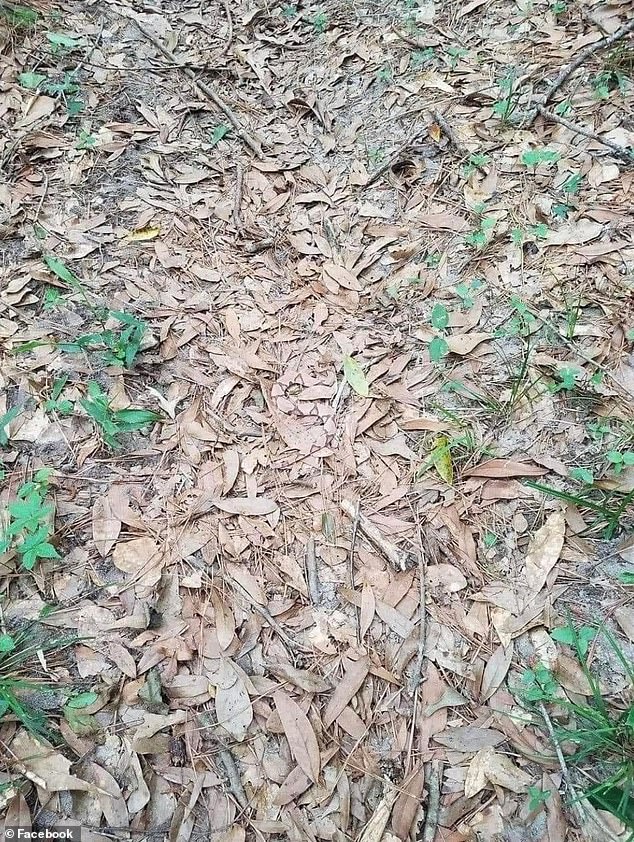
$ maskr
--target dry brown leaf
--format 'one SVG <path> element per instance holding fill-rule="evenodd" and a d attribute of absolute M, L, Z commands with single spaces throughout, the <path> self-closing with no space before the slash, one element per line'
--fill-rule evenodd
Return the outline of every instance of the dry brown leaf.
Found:
<path fill-rule="evenodd" d="M 348 704 L 361 687 L 369 671 L 369 659 L 365 655 L 356 661 L 352 661 L 346 670 L 343 677 L 336 687 L 323 715 L 324 727 L 328 728 Z"/>
<path fill-rule="evenodd" d="M 314 783 L 318 782 L 320 767 L 320 755 L 319 748 L 315 734 L 309 719 L 296 702 L 280 689 L 272 696 L 293 756 L 298 765 L 302 770 Z"/>
<path fill-rule="evenodd" d="M 481 688 L 481 702 L 487 701 L 497 690 L 500 687 L 506 676 L 512 660 L 514 648 L 512 643 L 506 647 L 500 646 L 494 651 L 488 661 L 483 674 Z"/>
<path fill-rule="evenodd" d="M 502 787 L 517 793 L 527 792 L 533 778 L 514 764 L 510 759 L 503 755 L 496 753 L 491 746 L 478 751 L 469 764 L 465 781 L 465 797 L 470 798 L 476 795 L 489 784 Z"/>
<path fill-rule="evenodd" d="M 463 472 L 463 476 L 487 477 L 492 478 L 507 478 L 519 476 L 541 476 L 549 472 L 547 469 L 537 466 L 533 463 L 516 461 L 508 459 L 491 459 Z"/>
<path fill-rule="evenodd" d="M 383 796 L 366 825 L 363 831 L 358 838 L 358 842 L 381 842 L 384 838 L 385 829 L 389 820 L 391 812 L 398 795 L 398 789 L 389 785 Z"/>
<path fill-rule="evenodd" d="M 136 594 L 140 597 L 146 597 L 150 595 L 155 585 L 160 581 L 162 568 L 165 562 L 164 554 L 153 540 L 148 537 L 143 537 L 118 543 L 111 554 L 116 568 L 130 575 L 129 584 L 134 584 Z"/>
<path fill-rule="evenodd" d="M 413 836 L 417 835 L 417 828 L 413 827 L 416 816 L 420 810 L 421 800 L 424 784 L 424 768 L 421 766 L 412 773 L 400 787 L 400 792 L 394 806 L 392 818 L 392 829 L 397 837 L 404 842 L 410 838 L 410 832 L 414 831 Z"/>
<path fill-rule="evenodd" d="M 445 339 L 450 352 L 460 356 L 466 355 L 470 353 L 479 345 L 483 342 L 491 338 L 492 334 L 481 332 L 472 332 L 474 333 L 461 334 L 449 336 Z"/>
<path fill-rule="evenodd" d="M 261 497 L 249 498 L 235 498 L 211 498 L 210 503 L 222 511 L 230 514 L 260 516 L 270 514 L 277 510 L 278 505 L 274 500 Z"/>
<path fill-rule="evenodd" d="M 279 662 L 266 662 L 266 668 L 277 677 L 292 684 L 308 693 L 316 693 L 318 694 L 328 692 L 332 689 L 331 685 L 319 676 L 312 672 L 307 670 L 298 669 L 287 663 Z"/>
<path fill-rule="evenodd" d="M 54 792 L 68 790 L 77 790 L 95 793 L 99 791 L 94 785 L 70 773 L 71 762 L 44 740 L 35 738 L 25 730 L 21 730 L 16 735 L 11 743 L 11 751 L 16 760 L 16 768 L 30 780 L 42 789 L 48 792 Z"/>
<path fill-rule="evenodd" d="M 242 677 L 229 660 L 224 660 L 220 678 L 221 684 L 217 685 L 215 697 L 215 707 L 218 724 L 228 732 L 237 742 L 242 742 L 246 737 L 247 731 L 253 719 L 253 709 L 245 683 Z"/>
<path fill-rule="evenodd" d="M 114 512 L 108 495 L 104 496 L 98 497 L 93 505 L 92 514 L 92 528 L 93 538 L 96 547 L 99 553 L 102 557 L 106 557 L 114 546 L 119 536 L 121 528 L 121 522 L 116 516 Z"/>
<path fill-rule="evenodd" d="M 359 622 L 359 630 L 360 638 L 363 640 L 370 627 L 375 614 L 376 602 L 373 591 L 371 586 L 366 582 L 363 586 L 361 597 L 361 602 Z"/>
<path fill-rule="evenodd" d="M 449 728 L 434 736 L 434 740 L 445 747 L 462 752 L 476 752 L 486 748 L 491 748 L 497 745 L 505 739 L 504 734 L 494 729 L 480 728 L 468 725 Z"/>
<path fill-rule="evenodd" d="M 534 595 L 540 592 L 546 582 L 547 577 L 559 558 L 563 546 L 566 527 L 565 517 L 563 511 L 556 511 L 551 514 L 532 538 L 529 545 L 525 561 L 524 577 L 531 593 L 526 597 L 526 603 Z"/>

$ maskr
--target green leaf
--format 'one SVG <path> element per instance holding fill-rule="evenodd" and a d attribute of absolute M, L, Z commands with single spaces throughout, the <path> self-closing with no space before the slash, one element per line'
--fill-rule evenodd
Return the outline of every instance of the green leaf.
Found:
<path fill-rule="evenodd" d="M 439 330 L 443 330 L 447 328 L 449 321 L 449 314 L 446 307 L 440 303 L 436 303 L 432 309 L 431 318 L 431 323 L 433 327 Z"/>
<path fill-rule="evenodd" d="M 74 49 L 81 45 L 77 38 L 60 33 L 47 32 L 46 35 L 48 41 L 56 48 Z"/>
<path fill-rule="evenodd" d="M 362 369 L 358 362 L 348 355 L 343 358 L 343 371 L 345 379 L 353 390 L 362 397 L 369 397 L 369 385 Z"/>
<path fill-rule="evenodd" d="M 34 72 L 22 72 L 18 77 L 20 83 L 24 88 L 35 90 L 47 79 L 46 75 Z"/>
<path fill-rule="evenodd" d="M 552 207 L 552 214 L 557 218 L 563 220 L 567 218 L 570 210 L 570 208 L 567 204 L 561 203 L 555 203 Z"/>
<path fill-rule="evenodd" d="M 548 226 L 544 223 L 538 223 L 530 227 L 531 232 L 535 237 L 543 239 L 548 237 L 549 231 Z"/>
<path fill-rule="evenodd" d="M 0 446 L 5 447 L 8 445 L 9 439 L 6 429 L 12 420 L 20 414 L 22 407 L 20 406 L 15 406 L 9 410 L 0 417 Z"/>
<path fill-rule="evenodd" d="M 429 344 L 428 348 L 431 362 L 436 363 L 441 361 L 449 352 L 449 347 L 445 339 L 441 337 L 434 337 Z"/>
<path fill-rule="evenodd" d="M 11 635 L 7 634 L 0 634 L 0 653 L 3 654 L 8 653 L 12 651 L 16 648 L 15 640 Z"/>
<path fill-rule="evenodd" d="M 591 486 L 594 482 L 594 477 L 592 471 L 586 468 L 580 467 L 575 467 L 570 470 L 570 475 L 572 478 L 587 484 Z"/>
<path fill-rule="evenodd" d="M 541 149 L 531 149 L 523 152 L 520 159 L 523 164 L 527 166 L 536 166 L 542 163 L 553 163 L 558 161 L 561 157 L 559 153 L 553 150 Z"/>
<path fill-rule="evenodd" d="M 451 456 L 450 443 L 446 436 L 439 436 L 434 443 L 434 447 L 430 455 L 430 459 L 434 465 L 439 476 L 449 485 L 453 485 L 453 466 Z"/>
<path fill-rule="evenodd" d="M 619 574 L 618 578 L 623 584 L 628 585 L 634 585 L 634 572 L 625 571 Z"/>
<path fill-rule="evenodd" d="M 94 692 L 83 692 L 69 699 L 66 703 L 67 708 L 79 709 L 87 707 L 95 703 L 99 699 L 99 695 Z"/>
<path fill-rule="evenodd" d="M 230 131 L 230 127 L 224 124 L 220 124 L 215 127 L 212 134 L 210 138 L 210 143 L 211 147 L 215 147 Z"/>
<path fill-rule="evenodd" d="M 577 174 L 570 175 L 564 183 L 561 188 L 565 193 L 570 194 L 574 194 L 578 193 L 583 177 L 580 173 L 575 173 Z"/>
<path fill-rule="evenodd" d="M 75 287 L 80 283 L 79 278 L 70 271 L 62 261 L 52 256 L 45 255 L 43 259 L 46 265 L 57 277 Z"/>

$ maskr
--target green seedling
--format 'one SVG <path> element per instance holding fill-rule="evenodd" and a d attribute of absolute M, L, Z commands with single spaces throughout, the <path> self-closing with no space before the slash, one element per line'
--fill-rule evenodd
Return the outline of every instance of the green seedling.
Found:
<path fill-rule="evenodd" d="M 376 77 L 377 81 L 384 84 L 390 84 L 393 80 L 393 74 L 392 69 L 388 66 L 390 65 L 386 65 L 377 71 Z"/>
<path fill-rule="evenodd" d="M 610 450 L 605 455 L 608 462 L 612 467 L 613 472 L 616 474 L 620 474 L 623 470 L 626 467 L 634 465 L 634 451 L 625 451 L 621 452 L 616 450 Z"/>
<path fill-rule="evenodd" d="M 445 60 L 452 71 L 455 70 L 459 60 L 468 54 L 468 50 L 464 48 L 455 46 L 450 46 L 445 49 Z"/>
<path fill-rule="evenodd" d="M 0 7 L 0 14 L 7 22 L 11 26 L 17 28 L 32 28 L 37 23 L 39 16 L 36 11 L 27 7 L 21 5 L 5 7 L 3 3 Z"/>
<path fill-rule="evenodd" d="M 559 116 L 565 117 L 572 112 L 572 103 L 568 100 L 564 100 L 556 105 L 554 109 L 555 113 Z"/>
<path fill-rule="evenodd" d="M 474 247 L 480 251 L 491 240 L 494 229 L 497 223 L 497 219 L 491 215 L 485 215 L 480 218 L 478 228 L 466 235 L 464 239 L 465 243 Z"/>
<path fill-rule="evenodd" d="M 542 790 L 541 788 L 534 786 L 530 786 L 527 791 L 529 796 L 528 807 L 529 813 L 539 809 L 548 801 L 551 796 L 551 790 Z"/>
<path fill-rule="evenodd" d="M 472 153 L 467 163 L 462 166 L 462 174 L 466 179 L 476 171 L 490 163 L 490 156 L 483 153 Z"/>
<path fill-rule="evenodd" d="M 428 47 L 421 50 L 416 50 L 411 53 L 409 59 L 409 63 L 412 69 L 416 69 L 436 60 L 437 58 L 434 48 Z"/>
<path fill-rule="evenodd" d="M 498 541 L 498 537 L 494 532 L 486 531 L 482 537 L 483 544 L 486 549 L 491 549 L 496 545 Z"/>
<path fill-rule="evenodd" d="M 54 309 L 59 306 L 63 300 L 63 296 L 57 287 L 47 286 L 45 289 L 42 304 L 43 308 L 46 310 Z"/>
<path fill-rule="evenodd" d="M 442 259 L 442 253 L 438 252 L 428 252 L 425 256 L 423 261 L 425 266 L 428 268 L 433 269 L 438 267 Z"/>
<path fill-rule="evenodd" d="M 471 309 L 475 304 L 474 293 L 484 286 L 484 282 L 478 278 L 474 278 L 470 282 L 464 283 L 460 283 L 455 286 L 455 293 L 460 300 L 461 304 L 464 309 Z"/>
<path fill-rule="evenodd" d="M 565 367 L 556 372 L 556 376 L 558 377 L 558 382 L 551 387 L 552 392 L 556 393 L 563 390 L 566 391 L 573 391 L 577 386 L 577 379 L 581 373 L 578 370 L 570 367 Z"/>
<path fill-rule="evenodd" d="M 20 406 L 15 406 L 10 409 L 1 416 L 0 417 L 0 447 L 6 447 L 9 442 L 9 438 L 7 428 L 11 421 L 20 414 L 22 407 Z"/>
<path fill-rule="evenodd" d="M 313 17 L 311 21 L 313 29 L 316 34 L 323 34 L 328 27 L 329 21 L 327 14 L 323 10 L 319 10 Z"/>
<path fill-rule="evenodd" d="M 567 4 L 561 0 L 555 0 L 555 2 L 551 2 L 550 9 L 554 16 L 557 17 L 562 15 L 566 13 L 567 9 Z"/>
<path fill-rule="evenodd" d="M 84 104 L 82 100 L 76 97 L 80 90 L 79 84 L 77 83 L 75 73 L 67 72 L 64 76 L 63 80 L 59 82 L 49 80 L 47 76 L 34 72 L 24 72 L 18 76 L 21 85 L 29 89 L 36 89 L 53 96 L 62 98 L 70 116 L 74 116 L 80 112 L 83 108 Z"/>
<path fill-rule="evenodd" d="M 431 362 L 436 363 L 440 362 L 449 352 L 449 347 L 444 337 L 440 335 L 434 337 L 429 344 L 428 349 Z M 449 314 L 445 306 L 440 303 L 436 303 L 432 309 L 431 318 L 431 323 L 434 328 L 442 333 L 447 329 L 449 321 Z"/>
<path fill-rule="evenodd" d="M 149 410 L 137 409 L 126 409 L 116 410 L 111 407 L 110 400 L 96 382 L 89 382 L 88 387 L 88 396 L 80 401 L 81 406 L 92 419 L 100 430 L 105 444 L 113 450 L 120 446 L 119 436 L 128 432 L 138 431 L 160 420 L 161 416 L 157 413 Z"/>
<path fill-rule="evenodd" d="M 634 687 L 634 670 L 629 659 L 607 628 L 597 629 L 587 626 L 575 627 L 569 619 L 566 626 L 553 630 L 550 637 L 571 648 L 585 678 L 590 692 L 586 702 L 571 702 L 563 691 L 557 676 L 541 665 L 525 672 L 522 686 L 515 691 L 526 705 L 545 717 L 545 706 L 553 703 L 568 714 L 568 722 L 564 727 L 555 722 L 552 732 L 558 751 L 562 744 L 575 747 L 574 753 L 566 752 L 566 764 L 582 771 L 586 782 L 582 795 L 595 807 L 613 814 L 630 829 L 634 829 L 634 707 L 631 701 L 631 692 Z M 601 634 L 622 666 L 630 686 L 625 703 L 617 704 L 610 698 L 605 698 L 588 658 L 591 643 Z M 544 725 L 550 733 L 554 723 L 550 722 Z"/>
<path fill-rule="evenodd" d="M 62 709 L 63 715 L 71 729 L 79 736 L 88 736 L 100 731 L 100 725 L 92 714 L 86 713 L 86 709 L 94 704 L 99 698 L 98 694 L 93 692 L 84 692 L 73 695 L 66 703 Z"/>
<path fill-rule="evenodd" d="M 556 163 L 561 157 L 559 153 L 553 150 L 535 148 L 523 152 L 520 157 L 521 163 L 528 167 L 535 167 L 541 164 L 547 163 L 549 164 Z"/>
<path fill-rule="evenodd" d="M 72 414 L 74 410 L 74 405 L 72 401 L 61 398 L 62 392 L 68 380 L 68 375 L 64 375 L 54 381 L 51 393 L 51 397 L 45 402 L 45 411 L 56 413 L 59 415 L 67 416 Z"/>
<path fill-rule="evenodd" d="M 225 124 L 218 124 L 214 129 L 211 135 L 210 140 L 210 145 L 213 149 L 222 139 L 228 135 L 230 131 L 230 127 Z"/>
<path fill-rule="evenodd" d="M 288 4 L 282 7 L 281 12 L 282 16 L 288 20 L 290 20 L 296 17 L 298 13 L 297 6 Z"/>
<path fill-rule="evenodd" d="M 72 342 L 66 343 L 56 343 L 59 349 L 66 352 L 99 351 L 107 364 L 121 366 L 127 369 L 131 369 L 139 352 L 143 337 L 147 329 L 146 323 L 124 312 L 118 311 L 108 311 L 108 315 L 125 326 L 117 330 L 108 329 L 98 332 L 82 335 Z"/>
<path fill-rule="evenodd" d="M 570 470 L 569 474 L 571 478 L 575 480 L 590 486 L 594 485 L 594 476 L 592 470 L 582 467 L 575 467 Z"/>
<path fill-rule="evenodd" d="M 617 90 L 623 94 L 627 93 L 628 87 L 628 83 L 624 74 L 615 69 L 603 70 L 592 79 L 593 89 L 596 97 L 603 100 L 608 99 L 612 91 Z"/>
<path fill-rule="evenodd" d="M 7 507 L 9 518 L 9 522 L 0 539 L 0 554 L 12 549 L 20 556 L 21 566 L 28 570 L 32 570 L 38 558 L 59 558 L 57 551 L 50 542 L 53 532 L 53 505 L 46 502 L 50 469 L 42 469 L 36 472 L 32 481 L 23 484 L 18 490 L 15 501 L 9 503 Z"/>
<path fill-rule="evenodd" d="M 516 109 L 519 102 L 520 90 L 519 86 L 515 87 L 516 76 L 516 72 L 513 67 L 499 82 L 499 87 L 504 96 L 493 105 L 493 113 L 501 119 L 505 123 L 510 122 L 513 114 Z"/>
<path fill-rule="evenodd" d="M 47 32 L 46 37 L 51 45 L 51 51 L 55 54 L 63 54 L 78 49 L 81 45 L 80 40 L 76 38 L 63 33 Z"/>
<path fill-rule="evenodd" d="M 368 149 L 367 153 L 369 162 L 374 166 L 378 166 L 384 161 L 385 157 L 385 150 L 381 147 L 376 147 Z"/>
<path fill-rule="evenodd" d="M 570 206 L 564 203 L 554 203 L 552 207 L 551 212 L 554 217 L 559 220 L 566 220 L 570 211 Z"/>
<path fill-rule="evenodd" d="M 518 296 L 511 296 L 511 315 L 504 325 L 496 330 L 495 336 L 499 338 L 504 338 L 529 335 L 535 322 L 535 318 L 526 305 Z"/>
<path fill-rule="evenodd" d="M 96 146 L 97 142 L 97 138 L 95 136 L 84 130 L 81 130 L 78 137 L 77 143 L 75 144 L 75 148 L 79 150 L 88 150 L 92 149 Z"/>

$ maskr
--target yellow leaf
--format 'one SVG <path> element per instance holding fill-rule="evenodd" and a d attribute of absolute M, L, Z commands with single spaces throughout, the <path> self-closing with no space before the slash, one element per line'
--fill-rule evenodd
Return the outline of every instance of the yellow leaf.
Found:
<path fill-rule="evenodd" d="M 369 397 L 369 385 L 362 368 L 356 360 L 349 356 L 345 356 L 343 362 L 343 368 L 345 379 L 354 391 L 362 397 Z"/>
<path fill-rule="evenodd" d="M 440 127 L 436 123 L 432 123 L 428 130 L 429 134 L 434 141 L 439 142 L 441 138 L 442 132 Z"/>
<path fill-rule="evenodd" d="M 126 242 L 143 242 L 151 240 L 157 237 L 160 232 L 160 228 L 156 227 L 148 227 L 140 229 L 136 229 L 130 232 L 126 236 Z"/>
<path fill-rule="evenodd" d="M 452 485 L 453 481 L 453 467 L 451 457 L 450 447 L 448 438 L 444 436 L 440 436 L 435 440 L 433 449 L 430 457 L 438 474 L 447 484 Z"/>

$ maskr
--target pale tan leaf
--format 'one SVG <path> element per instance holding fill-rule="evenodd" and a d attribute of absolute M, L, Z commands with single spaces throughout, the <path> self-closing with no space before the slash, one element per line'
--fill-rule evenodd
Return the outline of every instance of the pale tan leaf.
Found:
<path fill-rule="evenodd" d="M 467 580 L 463 573 L 455 566 L 447 563 L 440 563 L 427 565 L 426 571 L 427 583 L 431 588 L 440 587 L 451 593 L 459 591 L 467 587 Z"/>
<path fill-rule="evenodd" d="M 366 582 L 363 586 L 361 597 L 361 603 L 359 623 L 359 632 L 361 640 L 363 640 L 374 618 L 376 603 L 372 587 Z"/>
<path fill-rule="evenodd" d="M 237 741 L 241 742 L 245 739 L 248 728 L 253 718 L 253 711 L 251 701 L 242 677 L 237 672 L 235 676 L 236 680 L 229 688 L 221 686 L 216 689 L 215 702 L 216 713 L 218 724 L 223 728 Z"/>
<path fill-rule="evenodd" d="M 507 647 L 499 646 L 493 653 L 487 663 L 483 675 L 481 687 L 481 701 L 483 702 L 489 699 L 497 690 L 500 687 L 506 676 L 512 660 L 514 648 L 512 643 Z"/>
<path fill-rule="evenodd" d="M 104 496 L 98 497 L 93 505 L 92 514 L 92 529 L 93 539 L 98 552 L 103 557 L 107 556 L 116 542 L 119 536 L 121 528 L 121 522 L 116 516 L 114 512 L 108 495 Z"/>
<path fill-rule="evenodd" d="M 492 334 L 481 332 L 475 332 L 473 333 L 462 334 L 445 337 L 445 340 L 450 352 L 460 356 L 466 355 L 470 353 L 479 345 L 483 342 L 491 338 Z"/>
<path fill-rule="evenodd" d="M 129 583 L 134 583 L 137 596 L 142 597 L 148 597 L 156 584 L 160 581 L 162 569 L 165 563 L 164 553 L 152 539 L 146 536 L 117 544 L 112 553 L 113 562 L 117 568 L 130 576 Z"/>
<path fill-rule="evenodd" d="M 552 513 L 534 535 L 530 542 L 525 561 L 525 580 L 532 595 L 539 593 L 545 584 L 547 577 L 559 558 L 563 546 L 566 526 L 564 513 L 560 510 Z"/>
<path fill-rule="evenodd" d="M 32 826 L 30 809 L 22 793 L 17 793 L 10 800 L 6 808 L 6 812 L 4 816 L 4 828 L 20 828 L 26 830 L 30 830 Z M 10 835 L 7 835 L 5 830 L 4 839 L 11 839 Z"/>
<path fill-rule="evenodd" d="M 496 746 L 505 739 L 505 735 L 498 730 L 477 727 L 469 725 L 449 728 L 438 734 L 434 735 L 434 740 L 445 747 L 462 752 L 476 752 L 482 749 Z"/>
<path fill-rule="evenodd" d="M 362 685 L 369 671 L 369 659 L 364 656 L 355 661 L 352 661 L 346 670 L 342 679 L 337 685 L 323 715 L 324 726 L 327 728 L 332 724 L 358 691 Z"/>
<path fill-rule="evenodd" d="M 539 476 L 549 473 L 547 469 L 537 466 L 533 463 L 516 461 L 508 459 L 491 459 L 463 472 L 464 476 L 488 477 L 493 478 L 508 478 L 518 476 Z"/>
<path fill-rule="evenodd" d="M 397 837 L 404 842 L 410 838 L 410 832 L 414 831 L 413 835 L 417 837 L 416 828 L 412 828 L 416 816 L 419 812 L 424 783 L 424 768 L 420 765 L 407 779 L 400 787 L 400 792 L 394 806 L 392 821 L 392 828 Z"/>
<path fill-rule="evenodd" d="M 227 649 L 233 641 L 235 632 L 235 621 L 233 613 L 225 601 L 215 588 L 211 595 L 211 599 L 214 610 L 214 618 L 218 642 L 222 650 Z"/>
<path fill-rule="evenodd" d="M 318 782 L 320 767 L 320 755 L 318 743 L 312 726 L 309 719 L 296 702 L 280 689 L 273 696 L 276 709 L 279 716 L 294 759 L 302 770 L 314 783 Z"/>
<path fill-rule="evenodd" d="M 504 755 L 496 753 L 491 746 L 478 751 L 469 764 L 465 781 L 465 797 L 470 798 L 474 796 L 489 784 L 502 787 L 517 793 L 522 793 L 527 791 L 533 779 L 532 777 L 514 764 L 509 758 Z"/>
<path fill-rule="evenodd" d="M 281 662 L 267 662 L 266 666 L 275 676 L 309 693 L 316 693 L 318 694 L 328 692 L 332 689 L 331 685 L 313 672 L 306 670 L 299 669 L 287 663 Z"/>
<path fill-rule="evenodd" d="M 395 787 L 387 786 L 381 800 L 378 804 L 360 836 L 358 838 L 358 842 L 382 842 L 387 824 L 395 802 L 398 795 L 398 791 Z"/>
<path fill-rule="evenodd" d="M 277 510 L 278 505 L 274 500 L 262 497 L 246 498 L 235 497 L 231 498 L 226 497 L 222 498 L 213 498 L 210 502 L 219 509 L 227 513 L 239 515 L 251 515 L 256 516 L 269 514 Z"/>
<path fill-rule="evenodd" d="M 78 790 L 90 792 L 97 792 L 97 788 L 92 784 L 70 773 L 71 762 L 44 740 L 35 738 L 25 730 L 21 730 L 16 734 L 10 746 L 13 757 L 18 761 L 15 765 L 16 771 L 20 771 L 30 780 L 43 790 L 50 792 L 69 790 Z"/>

